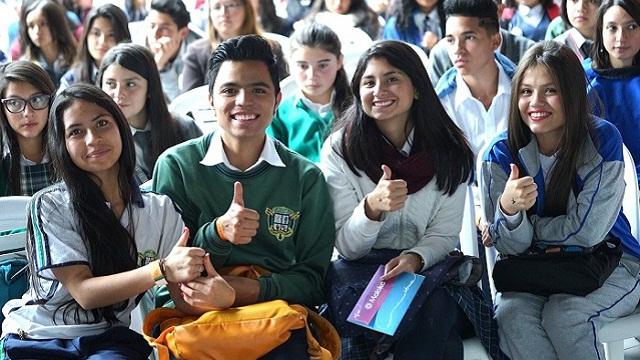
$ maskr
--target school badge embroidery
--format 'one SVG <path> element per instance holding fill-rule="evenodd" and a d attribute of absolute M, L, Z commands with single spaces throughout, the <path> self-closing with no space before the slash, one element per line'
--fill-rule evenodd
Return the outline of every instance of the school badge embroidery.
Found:
<path fill-rule="evenodd" d="M 285 207 L 279 206 L 280 207 L 266 208 L 265 212 L 267 216 L 268 230 L 278 241 L 282 241 L 286 238 L 292 236 L 297 226 L 300 215 L 300 213 Z"/>

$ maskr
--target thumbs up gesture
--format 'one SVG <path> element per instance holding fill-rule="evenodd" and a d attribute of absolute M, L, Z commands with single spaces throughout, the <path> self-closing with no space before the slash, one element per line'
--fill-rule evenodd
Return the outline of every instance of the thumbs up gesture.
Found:
<path fill-rule="evenodd" d="M 259 214 L 255 210 L 249 209 L 244 207 L 243 188 L 241 182 L 234 182 L 234 195 L 230 206 L 226 213 L 216 220 L 216 228 L 218 232 L 218 236 L 222 239 L 237 245 L 250 243 L 253 236 L 257 235 L 257 230 L 259 226 Z"/>
<path fill-rule="evenodd" d="M 235 300 L 235 290 L 224 278 L 217 273 L 210 259 L 210 255 L 206 254 L 204 258 L 204 266 L 207 275 L 185 283 L 180 283 L 180 289 L 182 293 L 182 297 L 185 302 L 192 306 L 206 311 L 210 310 L 223 309 L 231 307 Z"/>
<path fill-rule="evenodd" d="M 503 212 L 508 215 L 513 215 L 520 211 L 525 211 L 531 208 L 534 204 L 538 195 L 537 186 L 531 176 L 520 177 L 519 168 L 514 164 L 510 164 L 510 174 L 508 178 L 502 195 L 500 199 L 500 205 Z"/>
<path fill-rule="evenodd" d="M 368 217 L 373 220 L 379 220 L 383 212 L 388 211 L 393 211 L 403 208 L 408 196 L 408 190 L 406 181 L 402 180 L 392 180 L 392 173 L 390 168 L 386 165 L 382 165 L 383 174 L 374 190 L 367 195 L 365 201 L 365 212 Z"/>
<path fill-rule="evenodd" d="M 174 282 L 189 281 L 199 276 L 204 269 L 204 261 L 205 251 L 197 247 L 188 247 L 189 229 L 184 227 L 181 235 L 174 247 L 164 261 L 164 273 L 168 282 Z"/>

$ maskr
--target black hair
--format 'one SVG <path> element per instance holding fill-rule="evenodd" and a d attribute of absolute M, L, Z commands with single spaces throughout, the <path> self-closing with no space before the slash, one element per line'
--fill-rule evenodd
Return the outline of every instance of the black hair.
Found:
<path fill-rule="evenodd" d="M 470 180 L 473 168 L 474 156 L 462 132 L 453 122 L 443 107 L 429 79 L 425 68 L 415 51 L 405 43 L 391 40 L 377 42 L 361 56 L 351 83 L 354 99 L 353 104 L 336 125 L 336 129 L 342 129 L 342 148 L 333 150 L 342 155 L 353 174 L 360 176 L 359 171 L 372 167 L 379 168 L 382 164 L 382 154 L 385 140 L 374 120 L 363 111 L 360 95 L 360 83 L 371 59 L 383 58 L 392 66 L 402 71 L 409 77 L 417 95 L 410 108 L 408 126 L 414 125 L 414 133 L 412 149 L 428 151 L 433 162 L 437 187 L 444 192 L 452 195 L 461 183 Z"/>
<path fill-rule="evenodd" d="M 567 11 L 567 2 L 572 0 L 562 0 L 560 6 L 561 10 L 560 15 L 563 21 L 565 31 L 573 27 L 568 16 Z M 599 6 L 601 4 L 601 0 L 587 0 L 594 4 Z"/>
<path fill-rule="evenodd" d="M 187 26 L 191 20 L 189 11 L 186 8 L 185 4 L 180 0 L 153 0 L 150 5 L 151 9 L 162 13 L 169 15 L 176 24 L 178 29 L 181 29 Z"/>
<path fill-rule="evenodd" d="M 129 31 L 127 16 L 120 8 L 112 4 L 105 4 L 99 7 L 94 8 L 88 13 L 83 26 L 83 33 L 73 68 L 75 81 L 80 82 L 89 83 L 93 82 L 93 76 L 92 71 L 93 67 L 97 65 L 89 52 L 89 48 L 87 42 L 91 29 L 95 20 L 99 18 L 104 18 L 110 21 L 116 42 L 131 42 L 131 35 Z"/>
<path fill-rule="evenodd" d="M 518 105 L 521 84 L 526 71 L 532 68 L 540 66 L 546 69 L 554 80 L 561 98 L 565 120 L 565 125 L 558 149 L 556 162 L 551 173 L 545 192 L 553 195 L 545 197 L 545 216 L 556 216 L 565 214 L 568 198 L 573 188 L 582 145 L 591 132 L 592 123 L 588 108 L 587 93 L 587 81 L 581 63 L 571 49 L 553 40 L 539 42 L 528 50 L 521 59 L 513 77 L 508 124 L 508 146 L 514 160 L 521 170 L 523 168 L 518 159 L 518 151 L 529 143 L 533 134 L 522 118 Z"/>
<path fill-rule="evenodd" d="M 633 18 L 637 25 L 640 25 L 640 3 L 635 0 L 604 0 L 598 10 L 597 21 L 594 36 L 594 41 L 591 54 L 593 67 L 597 69 L 607 69 L 612 67 L 609 54 L 604 45 L 603 37 L 602 33 L 604 29 L 603 19 L 606 12 L 613 6 L 620 6 Z M 634 55 L 633 65 L 637 65 L 640 64 L 640 51 Z"/>
<path fill-rule="evenodd" d="M 332 54 L 338 58 L 342 57 L 341 48 L 341 43 L 336 33 L 325 25 L 317 23 L 311 23 L 295 31 L 290 38 L 290 54 L 300 47 L 319 48 Z M 353 95 L 349 86 L 347 75 L 343 65 L 338 71 L 333 86 L 335 93 L 334 102 L 332 106 L 334 118 L 338 118 L 342 112 L 348 108 L 353 100 Z"/>
<path fill-rule="evenodd" d="M 3 65 L 0 72 L 0 98 L 4 98 L 9 84 L 13 82 L 24 82 L 33 86 L 39 90 L 44 94 L 53 96 L 56 88 L 52 80 L 48 74 L 43 68 L 36 64 L 25 60 L 19 60 Z M 9 124 L 5 111 L 4 105 L 0 113 L 0 146 L 0 154 L 7 153 L 9 159 L 7 195 L 22 195 L 21 184 L 21 168 L 20 163 L 21 153 L 18 140 L 15 133 Z M 42 139 L 43 153 L 47 142 L 47 126 L 41 132 Z"/>
<path fill-rule="evenodd" d="M 116 104 L 109 96 L 96 86 L 85 84 L 73 84 L 56 96 L 51 108 L 48 125 L 49 137 L 48 148 L 57 176 L 65 183 L 79 226 L 79 233 L 88 250 L 91 271 L 94 276 L 104 276 L 119 273 L 137 268 L 137 249 L 132 234 L 133 222 L 130 230 L 122 226 L 119 219 L 107 205 L 106 199 L 94 177 L 77 166 L 71 158 L 66 147 L 66 142 L 64 121 L 65 111 L 75 103 L 81 101 L 92 103 L 102 108 L 112 116 L 118 128 L 122 145 L 122 149 L 118 162 L 118 186 L 125 208 L 130 208 L 134 191 L 132 181 L 135 162 L 135 152 L 132 135 L 125 117 Z M 99 322 L 103 319 L 110 323 L 118 322 L 115 312 L 123 308 L 127 302 L 120 303 L 99 308 L 92 310 L 95 323 Z M 78 318 L 80 310 L 77 301 L 73 300 L 60 306 L 56 311 L 63 311 L 66 319 L 66 313 L 75 313 L 74 318 Z M 37 276 L 33 276 L 33 289 L 39 289 Z M 34 257 L 36 249 L 30 248 L 30 252 Z M 32 269 L 32 274 L 36 274 L 35 269 Z"/>
<path fill-rule="evenodd" d="M 278 73 L 278 63 L 277 59 L 273 53 L 270 43 L 262 37 L 254 34 L 249 34 L 232 38 L 222 42 L 218 46 L 211 54 L 207 65 L 207 78 L 210 96 L 213 96 L 214 85 L 221 66 L 226 61 L 245 61 L 250 60 L 261 61 L 265 63 L 268 69 L 276 94 L 280 93 L 280 89 Z"/>
<path fill-rule="evenodd" d="M 457 16 L 479 18 L 479 26 L 485 29 L 489 35 L 499 32 L 499 28 L 498 9 L 496 3 L 492 0 L 444 0 L 444 11 L 447 19 L 452 16 Z"/>
<path fill-rule="evenodd" d="M 104 74 L 107 68 L 114 63 L 138 74 L 147 81 L 147 94 L 145 107 L 147 120 L 151 123 L 151 154 L 149 167 L 153 167 L 159 155 L 168 148 L 186 140 L 186 134 L 182 134 L 176 121 L 168 110 L 157 66 L 150 50 L 141 45 L 129 43 L 121 43 L 110 49 L 103 59 L 96 81 L 98 86 L 102 88 Z"/>
<path fill-rule="evenodd" d="M 353 15 L 355 19 L 355 27 L 362 29 L 366 33 L 373 39 L 377 39 L 379 37 L 380 25 L 377 13 L 370 8 L 365 0 L 351 0 L 350 6 L 346 13 Z M 319 12 L 328 11 L 326 7 L 325 0 L 315 0 L 311 8 L 305 18 L 305 22 L 314 22 L 315 17 Z"/>
<path fill-rule="evenodd" d="M 32 61 L 39 58 L 42 53 L 40 49 L 33 42 L 28 34 L 28 26 L 26 20 L 28 14 L 35 10 L 40 9 L 47 20 L 47 24 L 53 41 L 57 44 L 59 52 L 63 55 L 64 61 L 67 66 L 71 65 L 76 55 L 76 42 L 72 34 L 72 31 L 66 18 L 63 6 L 52 0 L 37 0 L 35 1 L 24 1 L 22 5 L 20 19 L 20 41 L 25 59 Z"/>

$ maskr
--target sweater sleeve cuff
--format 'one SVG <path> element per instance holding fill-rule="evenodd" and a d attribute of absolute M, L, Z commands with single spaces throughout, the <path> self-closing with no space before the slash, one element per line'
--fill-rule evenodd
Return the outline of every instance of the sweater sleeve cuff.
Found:
<path fill-rule="evenodd" d="M 228 241 L 222 240 L 218 235 L 216 229 L 215 223 L 217 220 L 217 218 L 211 222 L 206 224 L 204 231 L 206 237 L 206 241 L 208 249 L 212 254 L 217 255 L 221 255 L 225 256 L 229 254 L 232 248 L 232 244 Z"/>
<path fill-rule="evenodd" d="M 361 201 L 355 209 L 352 216 L 352 220 L 353 224 L 360 234 L 366 238 L 377 236 L 378 233 L 383 224 L 387 214 L 383 212 L 379 221 L 372 220 L 368 218 L 365 212 L 365 197 Z"/>

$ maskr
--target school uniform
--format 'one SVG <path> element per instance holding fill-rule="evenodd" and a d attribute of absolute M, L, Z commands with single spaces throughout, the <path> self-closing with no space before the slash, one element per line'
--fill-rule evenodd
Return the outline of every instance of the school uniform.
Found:
<path fill-rule="evenodd" d="M 638 282 L 640 267 L 640 244 L 631 234 L 628 223 L 620 209 L 624 191 L 622 141 L 616 127 L 603 120 L 594 117 L 594 130 L 583 142 L 577 166 L 575 193 L 570 193 L 565 216 L 546 216 L 544 212 L 544 200 L 553 194 L 545 194 L 545 186 L 554 162 L 540 154 L 535 136 L 528 145 L 518 151 L 521 175 L 531 175 L 538 187 L 538 196 L 530 216 L 523 212 L 510 219 L 500 210 L 499 201 L 510 173 L 510 164 L 514 162 L 506 142 L 506 133 L 501 134 L 483 156 L 481 175 L 484 180 L 483 195 L 484 215 L 488 222 L 490 235 L 497 250 L 504 254 L 521 254 L 533 245 L 572 245 L 586 248 L 591 247 L 611 237 L 621 239 L 623 255 L 619 265 L 601 287 L 584 297 L 566 294 L 555 294 L 547 297 L 517 292 L 504 292 L 498 297 L 496 315 L 498 321 L 501 349 L 513 359 L 525 359 L 534 354 L 541 359 L 595 359 L 604 357 L 603 348 L 598 339 L 597 331 L 605 324 L 634 311 L 640 299 L 640 289 Z"/>
<path fill-rule="evenodd" d="M 600 116 L 615 125 L 619 130 L 625 145 L 629 150 L 634 160 L 638 174 L 638 180 L 640 184 L 640 137 L 640 65 L 619 69 L 594 69 L 590 58 L 582 63 L 588 79 L 588 89 L 595 105 L 594 114 Z"/>
<path fill-rule="evenodd" d="M 333 108 L 333 95 L 331 100 L 328 104 L 322 105 L 314 103 L 301 94 L 285 98 L 279 105 L 276 113 L 270 125 L 266 130 L 267 134 L 278 140 L 290 149 L 295 151 L 315 163 L 318 163 L 320 159 L 320 152 L 323 143 L 331 131 L 334 119 Z"/>
<path fill-rule="evenodd" d="M 20 193 L 17 195 L 27 196 L 31 196 L 40 190 L 52 184 L 54 180 L 54 173 L 52 165 L 46 153 L 41 162 L 37 163 L 27 159 L 21 155 L 19 163 L 20 169 Z M 9 196 L 8 180 L 10 162 L 10 158 L 7 155 L 0 160 L 0 196 Z"/>
<path fill-rule="evenodd" d="M 114 307 L 115 322 L 111 324 L 94 311 L 84 309 L 74 300 L 68 289 L 56 279 L 52 269 L 70 265 L 85 265 L 92 267 L 86 240 L 80 236 L 81 229 L 65 183 L 60 183 L 36 194 L 29 205 L 33 235 L 30 240 L 34 255 L 29 259 L 36 271 L 32 276 L 38 276 L 39 288 L 31 286 L 21 299 L 10 300 L 2 309 L 6 318 L 2 325 L 5 358 L 21 357 L 28 350 L 33 358 L 62 358 L 62 353 L 72 357 L 94 351 L 105 351 L 105 359 L 112 358 L 108 354 L 128 353 L 131 349 L 135 353 L 148 356 L 150 350 L 141 336 L 129 329 L 131 312 L 139 301 L 139 296 L 132 297 Z M 119 222 L 126 228 L 133 225 L 133 234 L 138 254 L 138 267 L 169 254 L 182 232 L 183 223 L 177 209 L 168 197 L 148 192 L 140 192 L 135 189 L 132 204 L 123 213 Z M 123 340 L 108 346 L 107 330 L 111 336 Z"/>

